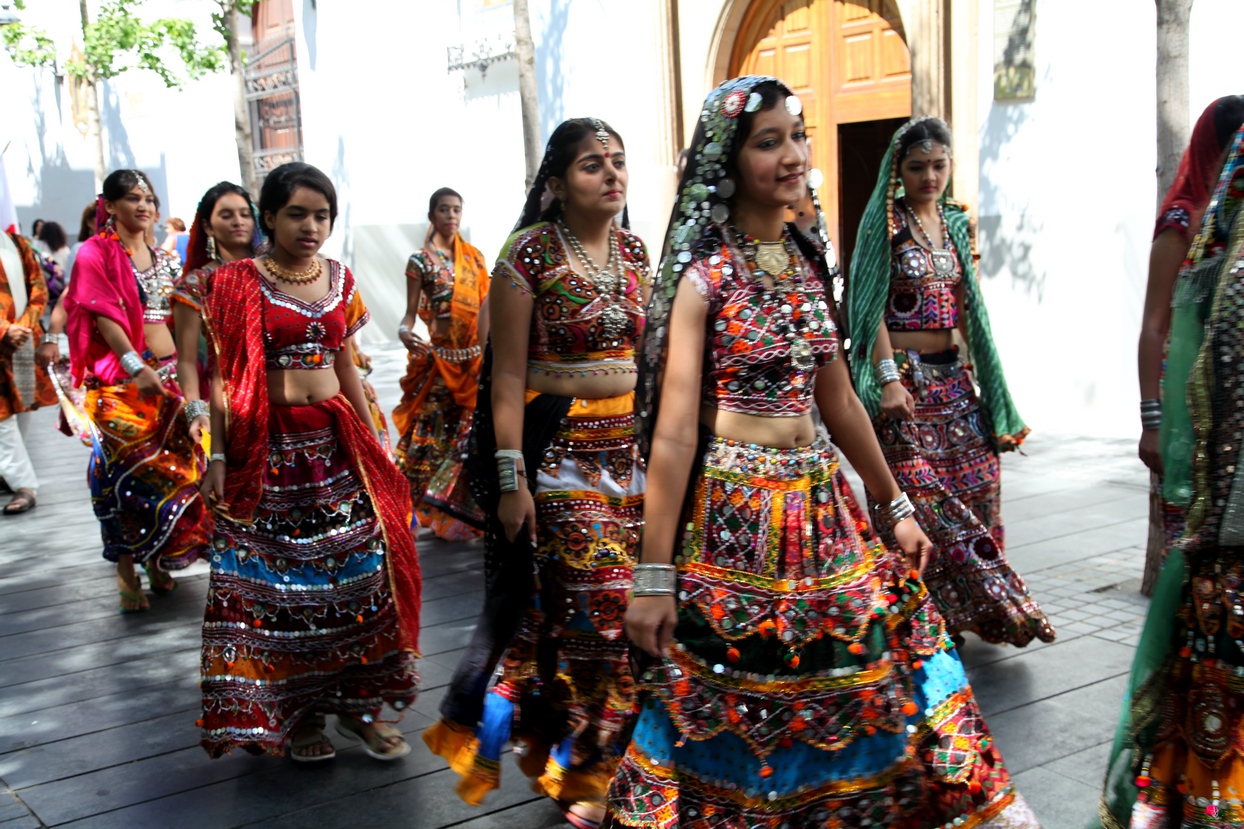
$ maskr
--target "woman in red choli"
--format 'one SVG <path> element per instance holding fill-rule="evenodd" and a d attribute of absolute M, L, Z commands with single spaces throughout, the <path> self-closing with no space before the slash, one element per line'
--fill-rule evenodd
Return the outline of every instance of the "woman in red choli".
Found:
<path fill-rule="evenodd" d="M 336 756 L 325 731 L 325 713 L 337 714 L 339 734 L 363 739 L 368 755 L 392 761 L 410 752 L 399 731 L 379 720 L 385 702 L 400 711 L 415 698 L 420 576 L 410 521 L 409 488 L 381 445 L 353 359 L 352 336 L 369 318 L 350 273 L 342 264 L 316 256 L 336 217 L 335 189 L 324 174 L 312 166 L 294 162 L 275 169 L 265 181 L 258 206 L 272 249 L 264 258 L 233 261 L 215 270 L 202 309 L 214 361 L 211 412 L 214 451 L 203 488 L 217 515 L 202 651 L 203 745 L 214 758 L 239 746 L 253 753 L 280 753 L 288 740 L 292 760 L 317 763 Z"/>

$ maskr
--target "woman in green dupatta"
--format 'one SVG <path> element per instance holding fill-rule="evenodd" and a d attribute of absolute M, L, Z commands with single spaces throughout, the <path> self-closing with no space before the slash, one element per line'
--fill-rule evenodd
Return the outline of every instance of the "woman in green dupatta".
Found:
<path fill-rule="evenodd" d="M 1055 634 L 1044 613 L 1006 560 L 1001 512 L 999 452 L 1017 448 L 1029 431 L 1012 402 L 991 335 L 989 320 L 974 269 L 973 249 L 966 207 L 944 197 L 952 167 L 949 129 L 943 121 L 928 116 L 912 119 L 895 133 L 860 227 L 845 296 L 853 378 L 894 476 L 916 505 L 918 521 L 934 542 L 936 555 L 923 576 L 952 635 L 971 630 L 987 641 L 1025 646 L 1034 638 L 1052 642 Z M 970 361 L 961 357 L 955 338 L 957 331 L 966 343 Z"/>
<path fill-rule="evenodd" d="M 1175 469 L 1178 457 L 1164 456 L 1168 479 L 1172 472 L 1189 475 L 1192 491 L 1185 534 L 1171 551 L 1158 582 L 1134 662 L 1106 778 L 1098 819 L 1105 829 L 1244 826 L 1244 662 L 1244 485 L 1235 472 L 1242 466 L 1240 437 L 1244 432 L 1244 389 L 1240 368 L 1244 358 L 1244 200 L 1244 129 L 1238 131 L 1197 237 L 1177 282 L 1165 387 L 1186 389 L 1191 422 L 1183 439 L 1192 441 L 1191 462 L 1182 470 Z"/>

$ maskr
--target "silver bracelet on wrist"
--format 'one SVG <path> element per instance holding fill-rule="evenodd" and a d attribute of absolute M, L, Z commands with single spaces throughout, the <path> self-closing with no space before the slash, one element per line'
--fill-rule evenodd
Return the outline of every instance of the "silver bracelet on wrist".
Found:
<path fill-rule="evenodd" d="M 40 346 L 50 344 L 55 345 L 59 345 L 59 336 L 50 332 L 45 332 L 40 339 Z"/>
<path fill-rule="evenodd" d="M 874 365 L 874 378 L 879 386 L 884 386 L 892 382 L 896 382 L 901 380 L 901 376 L 896 363 L 894 359 L 887 358 L 879 361 Z"/>
<path fill-rule="evenodd" d="M 397 330 L 399 339 L 405 334 L 409 334 L 410 330 L 409 326 L 403 325 L 399 325 Z"/>
<path fill-rule="evenodd" d="M 1162 409 L 1160 400 L 1156 399 L 1143 399 L 1140 403 L 1140 413 L 1143 430 L 1155 430 L 1160 428 L 1162 419 Z"/>
<path fill-rule="evenodd" d="M 672 564 L 639 564 L 633 566 L 633 597 L 661 596 L 674 596 L 676 591 L 677 577 L 676 567 Z"/>
<path fill-rule="evenodd" d="M 188 423 L 192 422 L 197 418 L 201 416 L 209 416 L 210 412 L 210 407 L 208 402 L 203 400 L 191 400 L 186 402 L 184 409 L 185 417 Z"/>
<path fill-rule="evenodd" d="M 521 484 L 519 478 L 523 477 L 521 452 L 518 457 L 504 456 L 496 458 L 499 492 L 503 494 L 519 491 Z M 500 450 L 504 451 L 518 451 L 516 450 Z"/>
<path fill-rule="evenodd" d="M 122 367 L 131 377 L 135 377 L 146 367 L 145 363 L 135 350 L 130 350 L 120 356 L 119 361 Z"/>
<path fill-rule="evenodd" d="M 908 495 L 904 492 L 887 504 L 878 504 L 875 508 L 878 517 L 885 519 L 891 528 L 915 514 L 915 509 Z"/>
<path fill-rule="evenodd" d="M 209 457 L 209 463 L 214 462 L 226 462 L 226 457 L 225 453 L 212 453 Z"/>

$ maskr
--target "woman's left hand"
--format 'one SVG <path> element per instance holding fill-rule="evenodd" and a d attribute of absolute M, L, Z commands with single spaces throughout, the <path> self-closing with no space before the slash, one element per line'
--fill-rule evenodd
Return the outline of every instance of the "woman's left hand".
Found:
<path fill-rule="evenodd" d="M 915 519 L 909 516 L 894 526 L 894 534 L 901 550 L 912 568 L 922 575 L 933 553 L 933 545 Z"/>

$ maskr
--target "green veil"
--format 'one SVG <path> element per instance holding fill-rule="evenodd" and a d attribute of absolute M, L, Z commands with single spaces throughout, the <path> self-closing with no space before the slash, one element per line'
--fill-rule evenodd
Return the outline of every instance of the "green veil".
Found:
<path fill-rule="evenodd" d="M 894 228 L 894 201 L 900 194 L 899 160 L 896 150 L 902 136 L 913 126 L 932 117 L 923 116 L 909 121 L 895 133 L 882 163 L 879 177 L 862 219 L 849 271 L 846 298 L 846 322 L 850 345 L 850 362 L 857 395 L 873 418 L 880 413 L 881 390 L 874 379 L 872 353 L 885 308 L 891 270 L 891 240 Z M 1011 449 L 1026 433 L 1026 427 L 1011 398 L 992 337 L 989 319 L 975 271 L 966 208 L 942 196 L 948 231 L 957 250 L 963 271 L 964 301 L 968 354 L 980 392 L 980 404 L 998 449 Z"/>

